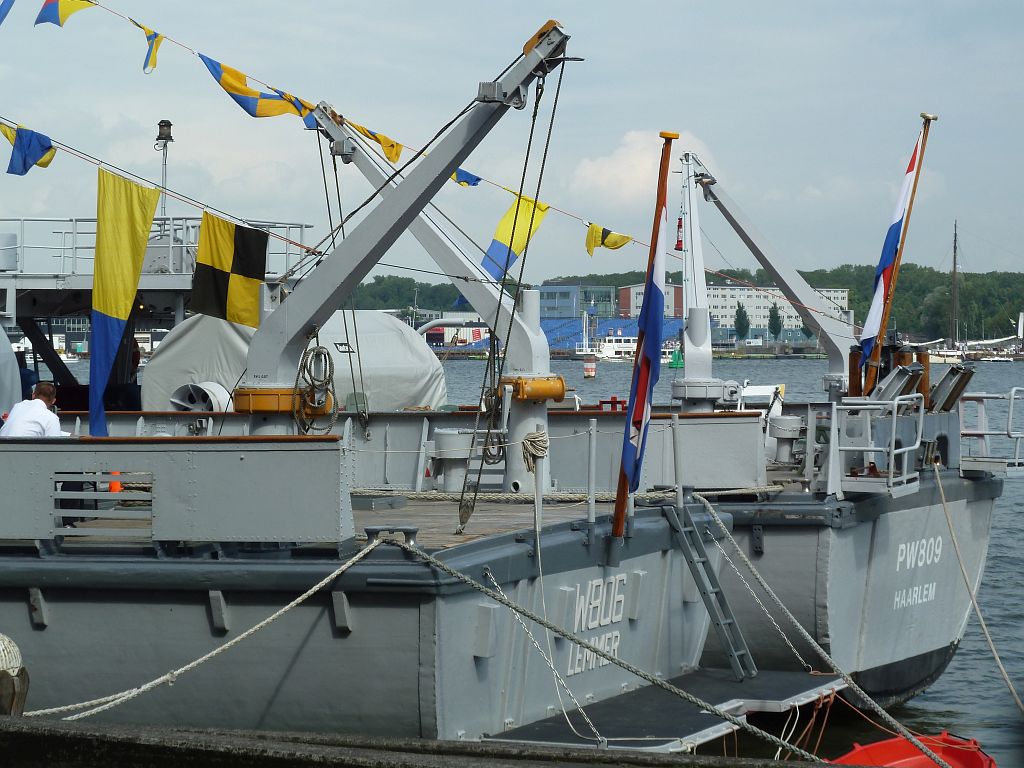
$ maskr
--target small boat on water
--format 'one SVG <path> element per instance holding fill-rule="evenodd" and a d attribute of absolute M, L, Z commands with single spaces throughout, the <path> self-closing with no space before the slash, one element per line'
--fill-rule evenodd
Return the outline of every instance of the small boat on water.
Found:
<path fill-rule="evenodd" d="M 898 737 L 866 745 L 856 744 L 851 751 L 831 761 L 834 765 L 865 765 L 898 768 L 932 768 L 936 763 L 921 752 L 918 748 L 902 737 Z M 995 760 L 985 753 L 976 740 L 961 738 L 945 731 L 935 736 L 919 736 L 920 741 L 953 768 L 996 768 Z"/>
<path fill-rule="evenodd" d="M 608 362 L 633 362 L 637 346 L 638 336 L 618 334 L 606 335 L 595 347 L 577 345 L 577 356 L 594 357 L 599 361 Z M 661 351 L 661 362 L 667 364 L 671 362 L 674 354 L 678 349 L 678 345 L 670 341 L 664 344 Z"/>
<path fill-rule="evenodd" d="M 930 364 L 944 364 L 963 363 L 966 358 L 965 354 L 961 349 L 953 348 L 936 348 L 928 350 Z"/>

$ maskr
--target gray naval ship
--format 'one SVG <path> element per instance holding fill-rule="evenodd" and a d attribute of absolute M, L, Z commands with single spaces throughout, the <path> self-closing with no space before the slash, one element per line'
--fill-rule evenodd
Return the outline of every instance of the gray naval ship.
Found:
<path fill-rule="evenodd" d="M 245 360 L 229 370 L 197 361 L 185 376 L 186 343 L 225 332 L 201 332 L 202 317 L 182 321 L 155 354 L 144 379 L 168 405 L 107 414 L 111 438 L 89 438 L 87 413 L 63 412 L 68 440 L 3 439 L 6 511 L 0 523 L 0 632 L 15 640 L 32 675 L 28 709 L 43 710 L 84 701 L 104 708 L 108 697 L 178 668 L 175 684 L 121 696 L 97 717 L 112 722 L 335 731 L 456 739 L 518 732 L 562 720 L 561 713 L 636 694 L 644 684 L 615 659 L 685 687 L 701 665 L 728 669 L 715 702 L 757 698 L 790 706 L 843 686 L 805 671 L 825 667 L 768 600 L 747 588 L 751 574 L 723 567 L 724 553 L 737 562 L 730 535 L 802 626 L 868 694 L 888 704 L 912 696 L 941 674 L 965 631 L 970 602 L 951 539 L 955 535 L 974 591 L 982 578 L 994 500 L 1020 460 L 996 456 L 996 436 L 1020 443 L 1011 418 L 1016 395 L 965 395 L 972 369 L 953 365 L 936 383 L 895 344 L 887 351 L 883 379 L 870 395 L 850 397 L 843 341 L 854 334 L 797 273 L 765 255 L 765 246 L 708 175 L 691 171 L 686 189 L 694 232 L 700 191 L 727 216 L 830 349 L 830 370 L 821 402 L 752 402 L 743 385 L 712 376 L 707 296 L 698 289 L 687 320 L 686 377 L 673 384 L 673 401 L 655 411 L 639 496 L 631 500 L 625 538 L 613 539 L 609 504 L 620 459 L 624 414 L 613 406 L 560 407 L 566 384 L 551 373 L 536 291 L 522 290 L 512 300 L 445 233 L 430 200 L 508 108 L 526 105 L 529 85 L 564 63 L 567 35 L 548 25 L 499 79 L 481 84 L 476 101 L 408 173 L 395 171 L 326 103 L 314 113 L 333 154 L 368 177 L 382 200 L 303 280 L 267 291 L 261 328 L 243 341 Z M 337 310 L 400 234 L 410 231 L 482 316 L 505 350 L 501 371 L 480 406 L 450 410 L 431 395 L 377 409 L 378 387 L 327 375 L 361 354 Z M 964 403 L 1009 407 L 1006 427 L 961 429 Z M 491 589 L 589 643 L 589 649 L 518 618 L 482 588 Z M 671 734 L 695 743 L 731 730 L 705 722 Z M 242 634 L 299 597 L 302 601 L 249 637 Z M 691 238 L 693 274 L 704 274 L 698 239 Z M 186 671 L 185 666 L 235 640 L 238 644 Z M 793 670 L 798 686 L 770 675 Z M 940 489 L 953 517 L 947 526 Z"/>

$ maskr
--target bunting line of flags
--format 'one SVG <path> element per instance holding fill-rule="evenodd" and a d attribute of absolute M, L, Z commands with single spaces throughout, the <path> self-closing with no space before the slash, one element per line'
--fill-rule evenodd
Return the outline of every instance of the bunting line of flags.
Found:
<path fill-rule="evenodd" d="M 96 6 L 91 0 L 45 0 L 36 19 L 35 24 L 50 23 L 62 27 L 70 16 L 78 12 Z"/>
<path fill-rule="evenodd" d="M 196 51 L 197 55 L 220 87 L 251 117 L 258 118 L 292 114 L 300 117 L 307 128 L 316 129 L 312 103 L 261 82 L 269 91 L 254 87 L 255 81 L 243 72 Z M 517 199 L 499 222 L 481 266 L 498 281 L 518 259 L 539 227 L 550 206 L 518 195 L 502 186 Z M 14 147 L 7 172 L 23 176 L 34 166 L 45 168 L 50 164 L 56 151 L 48 137 L 21 127 L 13 128 L 0 123 L 0 130 Z M 62 27 L 73 14 L 98 5 L 92 0 L 44 0 L 35 21 L 36 25 L 49 23 Z M 634 239 L 629 236 L 617 233 L 595 224 L 584 222 L 587 229 L 584 245 L 592 257 L 596 248 L 619 249 Z M 376 142 L 389 162 L 398 163 L 404 148 L 403 144 L 384 134 L 349 120 L 348 124 L 368 140 Z M 129 17 L 130 22 L 145 34 L 147 48 L 142 68 L 148 75 L 156 69 L 158 51 L 166 36 Z M 451 180 L 462 187 L 476 187 L 485 179 L 460 167 L 451 175 Z M 14 5 L 15 0 L 0 0 L 0 25 L 4 21 Z"/>
<path fill-rule="evenodd" d="M 156 70 L 157 62 L 157 55 L 159 48 L 165 37 L 159 33 L 154 31 L 132 19 L 131 22 L 142 31 L 145 35 L 147 43 L 147 52 L 143 64 L 143 74 L 149 74 Z"/>
<path fill-rule="evenodd" d="M 15 0 L 3 0 L 0 3 L 0 25 L 4 21 L 12 8 Z"/>
<path fill-rule="evenodd" d="M 56 152 L 49 137 L 21 126 L 13 127 L 0 123 L 0 131 L 12 145 L 12 152 L 7 171 L 10 174 L 24 176 L 34 166 L 45 168 L 50 164 L 54 157 Z"/>
<path fill-rule="evenodd" d="M 312 114 L 314 106 L 308 102 L 285 92 L 272 88 L 272 93 L 262 92 L 251 87 L 248 76 L 238 70 L 223 64 L 199 52 L 198 55 L 214 79 L 229 96 L 249 115 L 256 118 L 277 116 L 284 114 L 295 114 L 302 118 L 307 128 L 316 129 L 316 124 Z"/>

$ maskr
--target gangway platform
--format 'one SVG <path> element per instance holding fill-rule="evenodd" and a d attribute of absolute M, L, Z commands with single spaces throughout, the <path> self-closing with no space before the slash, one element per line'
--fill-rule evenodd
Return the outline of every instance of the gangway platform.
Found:
<path fill-rule="evenodd" d="M 656 686 L 645 686 L 596 703 L 583 704 L 587 715 L 610 748 L 665 752 L 684 752 L 734 732 L 737 727 Z M 752 713 L 783 713 L 847 687 L 839 677 L 794 671 L 761 670 L 755 677 L 737 681 L 732 671 L 727 669 L 702 669 L 668 680 L 671 684 L 743 720 Z M 569 716 L 582 737 L 573 732 L 561 712 L 546 719 L 492 736 L 489 741 L 510 741 L 539 745 L 576 747 L 596 745 L 592 733 L 579 713 L 570 711 Z M 568 697 L 563 694 L 563 700 L 570 704 Z"/>

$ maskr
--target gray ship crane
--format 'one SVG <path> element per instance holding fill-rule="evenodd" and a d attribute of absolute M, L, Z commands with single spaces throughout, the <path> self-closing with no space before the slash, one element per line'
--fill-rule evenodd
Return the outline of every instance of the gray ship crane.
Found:
<path fill-rule="evenodd" d="M 698 186 L 703 190 L 705 199 L 716 207 L 758 262 L 773 278 L 776 284 L 807 326 L 818 334 L 828 356 L 828 371 L 824 378 L 824 388 L 832 400 L 838 400 L 847 389 L 847 351 L 855 339 L 851 317 L 840 317 L 840 310 L 828 305 L 821 295 L 806 282 L 796 269 L 777 256 L 766 240 L 722 189 L 720 183 L 710 174 L 691 171 L 695 159 L 688 155 L 684 160 L 687 176 L 686 186 L 692 232 L 690 241 L 696 284 L 703 285 L 703 264 L 700 248 L 699 229 L 697 225 L 695 191 Z M 695 293 L 694 304 L 698 310 L 692 332 L 688 321 L 686 369 L 688 379 L 692 372 L 705 371 L 710 375 L 710 338 L 706 289 Z M 694 348 L 699 349 L 700 363 L 690 361 L 691 333 L 697 336 L 706 334 L 707 342 L 700 338 L 695 338 Z"/>
<path fill-rule="evenodd" d="M 553 22 L 548 22 L 526 46 L 522 57 L 498 80 L 481 83 L 475 103 L 401 182 L 392 185 L 385 197 L 262 323 L 249 348 L 246 373 L 233 395 L 237 410 L 258 414 L 291 413 L 296 368 L 309 341 L 379 261 L 404 231 L 412 231 L 447 273 L 478 277 L 479 273 L 456 254 L 445 250 L 435 229 L 419 218 L 425 206 L 511 106 L 520 110 L 526 103 L 529 84 L 561 65 L 568 36 Z M 546 394 L 565 385 L 550 374 L 547 345 L 539 329 L 539 308 L 536 294 L 526 293 L 521 299 L 522 317 L 514 324 L 506 348 L 511 356 L 506 369 L 515 375 L 509 382 L 516 405 L 509 411 L 508 440 L 513 442 L 546 425 L 546 396 L 538 396 L 538 386 Z M 499 305 L 495 286 L 466 280 L 465 296 L 496 329 L 508 328 L 509 305 Z M 510 450 L 505 482 L 508 489 L 517 490 L 528 478 L 520 456 Z M 316 109 L 319 123 L 335 140 L 350 137 L 331 117 L 323 104 Z M 353 157 L 361 171 L 380 183 L 386 179 L 356 152 Z M 275 431 L 278 423 L 268 419 L 266 430 Z"/>
<path fill-rule="evenodd" d="M 517 307 L 513 307 L 513 298 L 467 255 L 454 247 L 432 218 L 422 212 L 409 223 L 408 229 L 440 269 L 454 281 L 458 280 L 459 290 L 501 342 L 505 354 L 504 381 L 528 384 L 535 382 L 552 389 L 560 400 L 564 389 L 564 380 L 551 374 L 549 344 L 540 327 L 539 292 L 535 290 L 519 290 Z M 332 152 L 340 156 L 343 162 L 353 164 L 385 199 L 389 200 L 400 184 L 388 168 L 368 150 L 365 140 L 328 105 L 321 103 L 314 113 L 319 125 L 332 140 Z M 527 433 L 547 430 L 547 408 L 545 400 L 509 393 L 510 397 L 508 412 L 507 433 L 510 442 L 520 442 Z M 529 476 L 520 452 L 510 450 L 506 455 L 504 490 L 525 487 Z M 550 465 L 543 461 L 544 488 L 550 488 Z M 502 387 L 517 390 L 510 382 Z"/>

